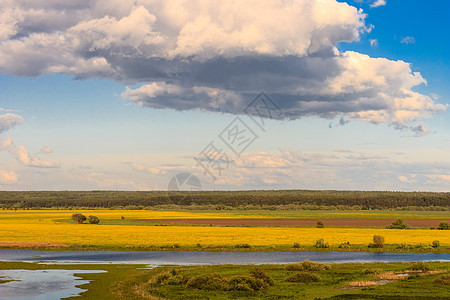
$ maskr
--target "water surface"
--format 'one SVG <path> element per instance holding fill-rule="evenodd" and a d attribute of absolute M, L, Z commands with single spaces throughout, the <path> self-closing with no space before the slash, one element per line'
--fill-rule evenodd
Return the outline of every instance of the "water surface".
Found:
<path fill-rule="evenodd" d="M 73 274 L 80 273 L 99 273 L 107 271 L 93 270 L 57 270 L 53 269 L 47 270 L 15 270 L 0 270 L 0 279 L 5 280 L 14 280 L 6 283 L 0 284 L 0 300 L 17 299 L 26 300 L 30 299 L 37 300 L 46 300 L 59 299 L 78 295 L 85 290 L 75 286 L 82 285 L 88 283 L 88 280 L 83 280 Z"/>
<path fill-rule="evenodd" d="M 210 264 L 280 264 L 301 261 L 307 259 L 320 262 L 335 263 L 362 262 L 401 262 L 424 261 L 450 261 L 450 253 L 405 253 L 349 252 L 212 252 L 178 251 L 46 251 L 24 250 L 0 250 L 0 261 L 48 262 L 52 262 L 60 264 L 103 264 L 107 263 L 122 264 L 147 264 L 153 266 L 165 264 L 187 265 Z"/>

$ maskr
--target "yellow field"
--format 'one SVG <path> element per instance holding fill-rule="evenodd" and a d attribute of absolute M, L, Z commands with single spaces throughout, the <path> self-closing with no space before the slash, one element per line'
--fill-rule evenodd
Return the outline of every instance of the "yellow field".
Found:
<path fill-rule="evenodd" d="M 71 244 L 111 245 L 117 246 L 134 245 L 162 245 L 175 244 L 191 246 L 199 243 L 203 245 L 232 245 L 242 243 L 247 243 L 253 245 L 291 245 L 295 242 L 305 245 L 313 245 L 317 239 L 322 238 L 331 245 L 334 245 L 348 241 L 352 244 L 367 244 L 372 241 L 373 234 L 380 234 L 384 236 L 386 243 L 402 243 L 413 244 L 424 243 L 429 244 L 434 240 L 439 240 L 442 245 L 450 245 L 450 235 L 448 231 L 434 230 L 399 230 L 356 228 L 279 228 L 257 227 L 211 227 L 189 226 L 140 226 L 72 224 L 54 221 L 60 219 L 69 219 L 74 211 L 0 211 L 0 241 L 23 242 L 49 242 Z M 167 212 L 95 210 L 97 211 L 76 211 L 87 215 L 94 214 L 101 219 L 119 219 L 123 215 L 129 218 L 200 218 L 199 214 L 187 212 Z M 205 218 L 224 217 L 249 217 L 249 215 L 210 213 L 202 213 L 201 217 Z"/>

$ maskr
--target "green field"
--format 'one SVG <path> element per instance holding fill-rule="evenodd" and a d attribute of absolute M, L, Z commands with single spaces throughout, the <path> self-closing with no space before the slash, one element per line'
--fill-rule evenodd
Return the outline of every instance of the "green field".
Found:
<path fill-rule="evenodd" d="M 81 274 L 76 275 L 92 282 L 79 287 L 89 290 L 81 295 L 86 299 L 243 299 L 410 299 L 415 297 L 419 299 L 446 299 L 450 296 L 449 287 L 450 263 L 444 263 L 434 262 L 425 264 L 433 270 L 431 272 L 411 271 L 414 263 L 396 263 L 332 264 L 330 269 L 319 271 L 287 271 L 284 265 L 262 265 L 256 266 L 273 279 L 274 285 L 264 287 L 260 290 L 250 290 L 244 285 L 236 285 L 223 288 L 204 289 L 207 285 L 193 287 L 181 282 L 187 278 L 191 279 L 200 275 L 217 274 L 226 282 L 232 282 L 232 276 L 243 276 L 248 278 L 255 266 L 247 265 L 224 265 L 181 267 L 177 266 L 164 266 L 149 270 L 143 269 L 144 265 L 50 265 L 31 263 L 0 262 L 0 269 L 27 269 L 32 270 L 43 269 L 105 270 L 109 273 Z M 306 283 L 298 282 L 287 282 L 286 278 L 298 273 L 310 274 L 319 281 Z M 175 274 L 176 279 L 186 278 L 180 281 L 169 279 L 158 283 L 158 278 L 174 277 L 170 274 Z M 354 286 L 359 283 L 367 284 L 367 282 L 377 282 L 379 285 Z M 399 274 L 410 274 L 406 278 Z M 379 278 L 389 278 L 383 280 Z"/>

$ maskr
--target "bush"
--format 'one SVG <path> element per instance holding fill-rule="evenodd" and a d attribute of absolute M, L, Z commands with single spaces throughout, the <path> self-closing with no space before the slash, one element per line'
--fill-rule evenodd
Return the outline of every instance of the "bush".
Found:
<path fill-rule="evenodd" d="M 285 281 L 289 282 L 304 283 L 316 282 L 321 281 L 321 277 L 315 274 L 308 273 L 304 272 L 300 272 L 296 274 L 285 278 Z"/>
<path fill-rule="evenodd" d="M 320 271 L 327 270 L 331 268 L 331 265 L 328 264 L 315 262 L 307 260 L 302 261 L 304 262 L 292 263 L 288 264 L 285 266 L 285 270 L 290 271 Z"/>
<path fill-rule="evenodd" d="M 322 239 L 318 239 L 320 240 L 316 240 L 316 242 L 315 247 L 318 248 L 329 248 L 329 244 L 324 242 L 324 240 Z"/>
<path fill-rule="evenodd" d="M 346 243 L 342 243 L 338 245 L 338 248 L 350 248 L 350 243 L 348 242 L 344 242 Z"/>
<path fill-rule="evenodd" d="M 318 220 L 316 224 L 316 228 L 324 228 L 324 224 L 323 221 L 319 220 Z"/>
<path fill-rule="evenodd" d="M 296 242 L 293 244 L 293 248 L 300 248 L 300 244 Z"/>
<path fill-rule="evenodd" d="M 170 277 L 170 275 L 168 274 L 161 274 L 157 276 L 156 281 L 157 284 L 165 284 L 165 283 Z"/>
<path fill-rule="evenodd" d="M 402 219 L 398 219 L 395 221 L 390 225 L 386 226 L 387 229 L 407 229 L 411 227 Z"/>
<path fill-rule="evenodd" d="M 84 215 L 77 213 L 72 215 L 72 219 L 73 219 L 75 223 L 80 224 L 82 224 L 85 220 L 86 222 L 86 217 Z"/>
<path fill-rule="evenodd" d="M 230 290 L 251 291 L 256 291 L 264 289 L 270 286 L 261 279 L 255 278 L 251 276 L 247 276 L 237 275 L 230 278 L 227 284 L 227 289 Z"/>
<path fill-rule="evenodd" d="M 255 269 L 254 269 L 250 272 L 251 276 L 257 279 L 261 279 L 264 282 L 270 286 L 272 286 L 274 285 L 274 281 L 263 269 L 257 268 Z"/>
<path fill-rule="evenodd" d="M 100 221 L 98 217 L 91 215 L 88 218 L 89 225 L 90 224 L 99 224 Z"/>
<path fill-rule="evenodd" d="M 419 271 L 424 272 L 429 271 L 433 269 L 430 265 L 424 262 L 417 262 L 412 265 L 411 265 L 410 269 L 414 271 Z"/>
<path fill-rule="evenodd" d="M 376 275 L 381 274 L 383 271 L 381 269 L 377 269 L 370 268 L 366 269 L 362 272 L 367 275 L 371 274 Z"/>
<path fill-rule="evenodd" d="M 441 247 L 440 246 L 440 244 L 439 240 L 434 240 L 432 243 L 432 247 L 435 248 Z"/>
<path fill-rule="evenodd" d="M 251 245 L 249 244 L 237 244 L 236 243 L 235 248 L 251 248 Z"/>
<path fill-rule="evenodd" d="M 450 275 L 444 275 L 437 277 L 433 282 L 434 284 L 450 286 Z"/>
<path fill-rule="evenodd" d="M 385 236 L 379 235 L 374 235 L 373 238 L 374 245 L 378 248 L 382 248 L 385 240 L 384 237 Z"/>
<path fill-rule="evenodd" d="M 204 274 L 192 277 L 187 281 L 186 286 L 189 287 L 200 289 L 209 290 L 221 290 L 225 289 L 226 280 L 222 278 L 219 274 Z"/>
<path fill-rule="evenodd" d="M 188 282 L 189 278 L 188 276 L 184 275 L 173 275 L 175 276 L 171 276 L 165 280 L 165 284 L 170 285 L 184 285 Z"/>
<path fill-rule="evenodd" d="M 448 222 L 441 222 L 437 228 L 439 230 L 449 230 L 450 228 L 450 226 Z"/>

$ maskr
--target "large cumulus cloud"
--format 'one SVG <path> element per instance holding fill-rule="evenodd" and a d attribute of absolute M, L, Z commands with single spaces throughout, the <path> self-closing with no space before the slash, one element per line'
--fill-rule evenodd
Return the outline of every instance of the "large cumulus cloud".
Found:
<path fill-rule="evenodd" d="M 400 129 L 409 129 L 419 136 L 430 131 L 420 122 L 434 113 L 444 111 L 446 107 L 436 103 L 428 96 L 414 91 L 414 87 L 427 82 L 419 73 L 415 73 L 407 62 L 371 57 L 351 51 L 341 53 L 335 48 L 339 42 L 350 42 L 358 40 L 361 32 L 369 30 L 364 23 L 365 13 L 351 6 L 332 0 L 243 1 L 171 0 L 90 0 L 75 4 L 71 1 L 29 0 L 4 0 L 0 5 L 1 16 L 0 45 L 0 69 L 2 73 L 26 76 L 57 73 L 69 74 L 78 77 L 103 77 L 123 82 L 133 86 L 124 91 L 123 96 L 143 106 L 181 110 L 195 109 L 239 114 L 250 100 L 262 90 L 273 96 L 287 118 L 294 119 L 309 115 L 331 118 L 338 116 L 373 123 L 386 123 Z"/>

